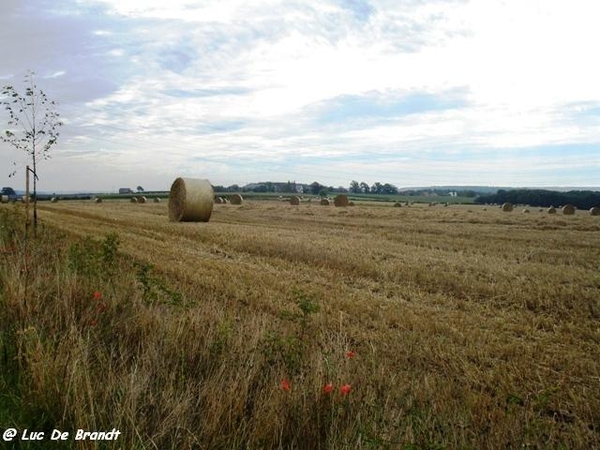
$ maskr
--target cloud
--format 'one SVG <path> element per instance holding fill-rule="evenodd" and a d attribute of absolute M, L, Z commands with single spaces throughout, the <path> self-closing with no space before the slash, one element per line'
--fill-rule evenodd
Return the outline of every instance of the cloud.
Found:
<path fill-rule="evenodd" d="M 91 164 L 111 187 L 126 174 L 139 173 L 166 189 L 174 173 L 203 176 L 208 168 L 218 184 L 240 183 L 280 177 L 338 185 L 361 176 L 383 182 L 421 184 L 454 178 L 479 184 L 484 180 L 508 179 L 519 184 L 574 180 L 580 175 L 579 185 L 596 181 L 589 167 L 598 166 L 599 156 L 589 150 L 600 143 L 600 67 L 595 60 L 595 44 L 600 38 L 595 19 L 598 7 L 589 2 L 486 0 L 478 3 L 459 0 L 374 0 L 282 1 L 207 0 L 193 3 L 186 0 L 102 0 L 53 2 L 46 0 L 8 1 L 0 18 L 0 39 L 6 43 L 0 77 L 4 83 L 19 84 L 26 68 L 36 69 L 40 86 L 55 100 L 65 121 L 55 159 L 82 170 Z M 59 188 L 64 179 L 58 162 L 51 164 L 46 181 Z M 507 172 L 502 176 L 493 175 L 499 167 Z"/>

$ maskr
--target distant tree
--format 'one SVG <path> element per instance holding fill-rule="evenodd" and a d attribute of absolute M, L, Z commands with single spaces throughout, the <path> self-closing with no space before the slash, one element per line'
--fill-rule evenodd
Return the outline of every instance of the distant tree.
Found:
<path fill-rule="evenodd" d="M 352 180 L 350 184 L 349 191 L 356 194 L 361 192 L 359 182 L 355 180 Z"/>
<path fill-rule="evenodd" d="M 371 186 L 371 190 L 370 192 L 374 194 L 381 194 L 382 192 L 383 186 L 380 182 L 376 182 Z"/>
<path fill-rule="evenodd" d="M 386 183 L 381 187 L 381 191 L 380 193 L 388 195 L 398 194 L 398 190 L 397 187 L 388 183 Z"/>
<path fill-rule="evenodd" d="M 283 186 L 282 191 L 282 192 L 289 193 L 296 193 L 296 185 L 295 181 L 293 182 L 289 181 Z"/>
<path fill-rule="evenodd" d="M 141 186 L 137 186 L 136 190 L 137 190 L 138 193 L 140 193 L 144 192 L 144 188 Z"/>
<path fill-rule="evenodd" d="M 361 182 L 360 185 L 360 191 L 364 193 L 368 193 L 370 192 L 370 188 L 368 184 L 364 182 Z"/>
<path fill-rule="evenodd" d="M 327 187 L 325 186 L 321 186 L 321 188 L 319 192 L 318 193 L 319 197 L 320 197 L 324 198 L 328 196 L 329 192 Z"/>
<path fill-rule="evenodd" d="M 316 195 L 320 195 L 320 193 L 323 187 L 321 184 L 315 181 L 314 182 L 310 184 L 310 190 L 311 194 Z"/>
<path fill-rule="evenodd" d="M 227 191 L 232 192 L 236 192 L 240 191 L 240 189 L 239 185 L 235 184 L 231 185 L 227 188 Z"/>
<path fill-rule="evenodd" d="M 47 95 L 35 85 L 35 72 L 30 70 L 25 76 L 24 81 L 26 85 L 24 94 L 19 93 L 15 87 L 11 85 L 3 86 L 0 99 L 0 103 L 8 113 L 9 117 L 7 124 L 9 128 L 0 135 L 0 139 L 20 150 L 24 150 L 31 158 L 31 171 L 33 175 L 33 189 L 34 233 L 37 227 L 37 167 L 40 160 L 49 159 L 51 146 L 56 145 L 59 135 L 59 127 L 64 124 L 58 119 L 60 115 L 55 109 L 56 103 L 48 99 Z M 15 176 L 15 169 L 8 177 Z"/>

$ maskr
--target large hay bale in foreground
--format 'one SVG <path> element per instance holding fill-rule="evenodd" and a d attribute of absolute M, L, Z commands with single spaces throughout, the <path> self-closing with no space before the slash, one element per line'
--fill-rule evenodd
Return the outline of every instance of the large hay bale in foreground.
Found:
<path fill-rule="evenodd" d="M 334 199 L 334 205 L 337 207 L 347 207 L 349 203 L 349 199 L 347 195 L 343 194 L 339 194 L 341 195 L 337 195 Z"/>
<path fill-rule="evenodd" d="M 590 215 L 595 216 L 600 216 L 600 207 L 595 206 L 591 208 L 590 207 L 589 213 L 590 211 Z"/>
<path fill-rule="evenodd" d="M 324 198 L 320 200 L 320 205 L 327 206 L 331 205 L 330 204 L 330 201 L 328 199 Z"/>
<path fill-rule="evenodd" d="M 297 196 L 292 196 L 289 201 L 290 205 L 300 205 L 300 198 Z"/>
<path fill-rule="evenodd" d="M 230 203 L 233 205 L 239 205 L 243 204 L 243 199 L 242 195 L 238 194 L 234 194 L 230 196 Z"/>
<path fill-rule="evenodd" d="M 509 212 L 513 211 L 513 206 L 510 202 L 506 202 L 502 204 L 501 208 L 503 212 Z"/>
<path fill-rule="evenodd" d="M 551 206 L 547 209 L 547 213 L 550 214 L 556 214 L 557 211 L 555 210 L 557 209 L 552 206 Z"/>
<path fill-rule="evenodd" d="M 576 210 L 575 206 L 570 204 L 568 204 L 562 207 L 562 213 L 565 215 L 574 215 Z"/>
<path fill-rule="evenodd" d="M 213 202 L 214 195 L 212 187 L 209 181 L 205 179 L 179 178 L 175 179 L 170 190 L 168 207 L 169 215 L 169 220 L 177 222 L 208 222 L 212 213 L 214 201 Z"/>

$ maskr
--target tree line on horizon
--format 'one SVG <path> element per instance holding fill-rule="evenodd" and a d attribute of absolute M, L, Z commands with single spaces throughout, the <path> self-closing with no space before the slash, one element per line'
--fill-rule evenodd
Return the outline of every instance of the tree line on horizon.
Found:
<path fill-rule="evenodd" d="M 532 206 L 547 207 L 554 206 L 554 207 L 571 204 L 579 209 L 589 209 L 600 204 L 600 192 L 576 190 L 565 192 L 538 189 L 534 190 L 530 189 L 501 190 L 495 194 L 485 195 L 480 195 L 475 199 L 475 203 L 482 204 L 496 203 L 499 204 L 507 202 L 515 204 L 524 204 Z"/>

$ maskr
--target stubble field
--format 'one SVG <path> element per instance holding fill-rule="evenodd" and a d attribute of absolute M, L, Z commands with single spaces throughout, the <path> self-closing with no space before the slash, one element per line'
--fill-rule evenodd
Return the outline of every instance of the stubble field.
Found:
<path fill-rule="evenodd" d="M 5 330 L 5 343 L 14 333 L 14 351 L 23 380 L 46 401 L 52 424 L 122 429 L 122 448 L 600 448 L 600 219 L 580 211 L 574 216 L 550 215 L 537 211 L 504 213 L 492 206 L 407 207 L 361 204 L 343 209 L 306 202 L 297 207 L 275 201 L 248 201 L 242 206 L 216 205 L 209 223 L 169 223 L 166 204 L 133 204 L 117 201 L 99 203 L 73 202 L 38 205 L 43 231 L 49 235 L 46 254 L 31 250 L 40 262 L 33 274 L 23 275 L 18 251 L 5 255 L 3 299 L 18 326 Z M 104 305 L 91 319 L 83 312 L 94 291 L 101 292 Z M 91 270 L 84 264 L 86 244 L 100 262 Z M 101 241 L 97 249 L 85 236 Z M 118 239 L 118 256 L 110 254 Z"/>

